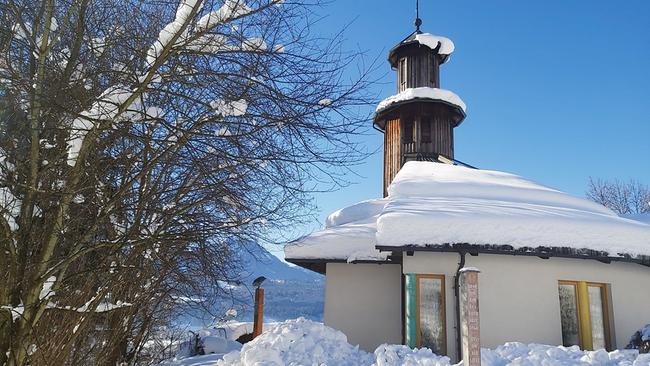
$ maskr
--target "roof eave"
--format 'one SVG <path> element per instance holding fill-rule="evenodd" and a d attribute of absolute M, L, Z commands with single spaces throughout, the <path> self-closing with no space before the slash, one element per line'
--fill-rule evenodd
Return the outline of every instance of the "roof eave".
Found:
<path fill-rule="evenodd" d="M 381 252 L 391 251 L 414 252 L 418 251 L 427 252 L 462 252 L 474 255 L 483 254 L 493 254 L 523 256 L 532 256 L 547 259 L 553 257 L 557 258 L 586 259 L 596 260 L 603 263 L 618 262 L 624 262 L 635 263 L 650 267 L 650 256 L 633 256 L 626 254 L 620 254 L 613 256 L 608 253 L 594 250 L 586 248 L 582 249 L 577 249 L 565 247 L 531 247 L 517 248 L 507 245 L 486 245 L 464 244 L 438 244 L 434 245 L 415 245 L 387 246 L 377 245 L 375 248 Z"/>
<path fill-rule="evenodd" d="M 322 274 L 326 274 L 326 264 L 331 263 L 338 263 L 363 264 L 393 264 L 395 263 L 387 259 L 383 260 L 359 260 L 349 261 L 345 259 L 335 258 L 285 258 L 285 261 L 296 265 L 309 270 Z"/>
<path fill-rule="evenodd" d="M 410 99 L 401 101 L 393 103 L 386 107 L 378 111 L 376 111 L 373 120 L 373 125 L 383 131 L 386 126 L 381 124 L 383 122 L 383 117 L 388 114 L 396 108 L 400 106 L 407 105 L 413 103 L 437 103 L 446 105 L 453 108 L 459 114 L 459 118 L 455 122 L 453 127 L 457 127 L 463 122 L 466 117 L 466 112 L 459 106 L 453 103 L 441 99 L 423 98 L 417 97 Z"/>
<path fill-rule="evenodd" d="M 450 54 L 442 54 L 438 52 L 440 45 L 439 45 L 434 49 L 432 49 L 426 45 L 425 45 L 414 39 L 406 41 L 410 36 L 403 41 L 398 44 L 389 50 L 387 59 L 392 68 L 396 67 L 397 60 L 396 55 L 397 52 L 400 48 L 412 45 L 417 45 L 421 47 L 428 47 L 431 51 L 436 53 L 440 58 L 440 66 L 448 61 Z"/>

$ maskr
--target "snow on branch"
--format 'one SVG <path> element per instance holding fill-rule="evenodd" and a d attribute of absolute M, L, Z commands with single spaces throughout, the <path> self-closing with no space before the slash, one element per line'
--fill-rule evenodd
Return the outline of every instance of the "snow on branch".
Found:
<path fill-rule="evenodd" d="M 47 304 L 47 309 L 55 309 L 73 311 L 80 313 L 100 313 L 107 312 L 118 309 L 132 306 L 133 304 L 127 302 L 119 301 L 119 299 L 116 303 L 112 303 L 107 301 L 103 301 L 93 306 L 92 303 L 97 299 L 94 297 L 87 302 L 83 305 L 79 307 L 65 306 L 61 306 L 57 304 L 51 302 Z"/>
<path fill-rule="evenodd" d="M 251 12 L 253 10 L 245 4 L 243 0 L 226 0 L 222 7 L 215 11 L 212 11 L 200 18 L 196 25 L 196 30 L 199 31 L 208 30 L 225 21 L 243 16 Z"/>
<path fill-rule="evenodd" d="M 68 145 L 68 165 L 73 166 L 75 165 L 78 157 L 85 137 L 90 130 L 95 126 L 95 122 L 99 122 L 113 119 L 118 115 L 121 105 L 127 101 L 132 96 L 133 92 L 121 86 L 115 86 L 106 90 L 88 110 L 81 112 L 79 116 L 72 123 L 72 131 Z"/>
<path fill-rule="evenodd" d="M 197 8 L 195 13 L 198 13 L 203 4 L 203 0 L 181 0 L 176 13 L 175 19 L 164 27 L 160 32 L 158 38 L 151 47 L 147 53 L 146 61 L 149 66 L 153 65 L 160 55 L 162 51 L 189 21 L 193 11 Z"/>

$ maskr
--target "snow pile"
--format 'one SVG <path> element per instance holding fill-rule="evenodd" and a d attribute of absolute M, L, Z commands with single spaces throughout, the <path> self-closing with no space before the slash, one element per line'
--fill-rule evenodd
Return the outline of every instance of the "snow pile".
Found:
<path fill-rule="evenodd" d="M 409 88 L 395 95 L 389 97 L 380 102 L 376 108 L 376 113 L 380 112 L 392 105 L 396 103 L 420 99 L 425 99 L 441 101 L 457 106 L 465 112 L 466 112 L 466 105 L 460 97 L 454 93 L 448 90 L 438 88 L 424 87 L 420 87 L 416 88 Z"/>
<path fill-rule="evenodd" d="M 642 341 L 650 341 L 650 324 L 649 324 L 645 326 L 640 330 L 641 338 Z"/>
<path fill-rule="evenodd" d="M 233 320 L 218 324 L 218 328 L 212 329 L 202 329 L 199 333 L 199 337 L 216 336 L 223 336 L 225 332 L 225 338 L 231 341 L 235 341 L 242 336 L 253 332 L 253 322 L 241 322 Z M 265 332 L 279 324 L 276 322 L 265 322 L 263 325 L 263 331 Z"/>
<path fill-rule="evenodd" d="M 372 355 L 349 344 L 345 334 L 319 323 L 300 318 L 277 324 L 252 341 L 246 344 L 238 351 L 230 352 L 217 361 L 217 357 L 201 356 L 172 361 L 169 365 L 270 366 L 298 365 L 363 366 L 451 366 L 449 357 L 437 355 L 427 348 L 413 349 L 403 345 L 380 345 Z M 602 349 L 594 351 L 581 351 L 578 346 L 566 347 L 510 342 L 493 349 L 481 349 L 482 366 L 650 366 L 650 354 L 639 355 L 638 350 L 617 350 L 609 352 Z M 455 365 L 462 366 L 462 362 Z"/>
<path fill-rule="evenodd" d="M 306 236 L 285 246 L 285 257 L 290 259 L 384 260 L 388 252 L 377 252 L 376 246 L 390 247 L 459 244 L 509 246 L 514 248 L 539 247 L 571 248 L 578 250 L 587 249 L 609 253 L 611 257 L 622 255 L 650 256 L 650 224 L 620 217 L 602 205 L 549 188 L 509 173 L 469 168 L 441 163 L 412 161 L 405 164 L 390 185 L 387 198 L 361 202 L 338 211 L 328 217 L 325 229 Z"/>
<path fill-rule="evenodd" d="M 429 33 L 420 33 L 415 35 L 415 39 L 417 42 L 430 48 L 433 50 L 440 46 L 438 53 L 442 55 L 448 55 L 452 54 L 455 48 L 454 43 L 448 38 L 440 36 L 433 35 Z"/>
<path fill-rule="evenodd" d="M 586 366 L 590 365 L 607 366 L 645 366 L 650 365 L 650 354 L 639 355 L 636 350 L 616 350 L 609 353 L 603 349 L 592 351 L 581 351 L 578 346 L 569 347 L 534 344 L 527 345 L 517 342 L 509 342 L 493 350 L 481 349 L 482 366 L 545 366 L 549 365 L 560 366 Z"/>
<path fill-rule="evenodd" d="M 349 344 L 345 335 L 341 332 L 328 327 L 320 323 L 313 322 L 302 318 L 297 318 L 277 325 L 242 347 L 241 351 L 232 352 L 224 356 L 223 360 L 217 362 L 216 365 L 259 366 L 308 365 L 332 365 L 345 366 L 370 365 L 373 361 L 373 357 L 367 353 Z"/>
<path fill-rule="evenodd" d="M 224 354 L 228 353 L 232 351 L 236 351 L 241 349 L 242 345 L 238 342 L 221 337 L 212 335 L 209 336 L 201 337 L 201 343 L 205 354 Z"/>
<path fill-rule="evenodd" d="M 379 346 L 374 353 L 376 360 L 373 366 L 446 366 L 450 364 L 450 360 L 449 357 L 436 355 L 429 348 L 412 349 L 404 345 L 388 345 L 384 344 Z"/>

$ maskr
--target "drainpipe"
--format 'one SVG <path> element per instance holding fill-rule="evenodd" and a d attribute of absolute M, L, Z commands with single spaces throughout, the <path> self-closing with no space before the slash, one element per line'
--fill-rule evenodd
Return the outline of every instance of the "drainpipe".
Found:
<path fill-rule="evenodd" d="M 459 279 L 460 271 L 465 265 L 465 257 L 466 253 L 463 251 L 459 251 L 459 261 L 458 268 L 454 280 L 454 290 L 456 306 L 456 332 L 457 354 L 459 363 L 462 358 L 461 352 L 462 344 L 460 326 L 461 328 L 460 311 L 460 306 Z"/>

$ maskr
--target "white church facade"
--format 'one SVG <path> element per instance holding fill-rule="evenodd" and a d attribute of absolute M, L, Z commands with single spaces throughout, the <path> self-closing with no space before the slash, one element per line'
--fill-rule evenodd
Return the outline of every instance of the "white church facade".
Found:
<path fill-rule="evenodd" d="M 511 341 L 560 345 L 577 345 L 584 349 L 616 349 L 625 347 L 633 333 L 650 321 L 650 223 L 620 217 L 603 206 L 541 185 L 512 174 L 475 168 L 454 159 L 454 130 L 465 118 L 466 105 L 455 93 L 440 88 L 439 67 L 447 61 L 455 46 L 449 39 L 420 32 L 419 28 L 389 52 L 389 62 L 397 74 L 397 94 L 381 102 L 376 109 L 374 124 L 384 135 L 384 197 L 359 203 L 342 209 L 329 216 L 325 228 L 285 246 L 285 260 L 326 275 L 324 323 L 344 332 L 350 341 L 369 351 L 383 343 L 406 344 L 413 347 L 429 347 L 436 353 L 458 358 L 460 337 L 458 330 L 458 273 L 463 266 L 480 268 L 479 292 L 481 341 L 483 347 L 493 347 Z"/>

